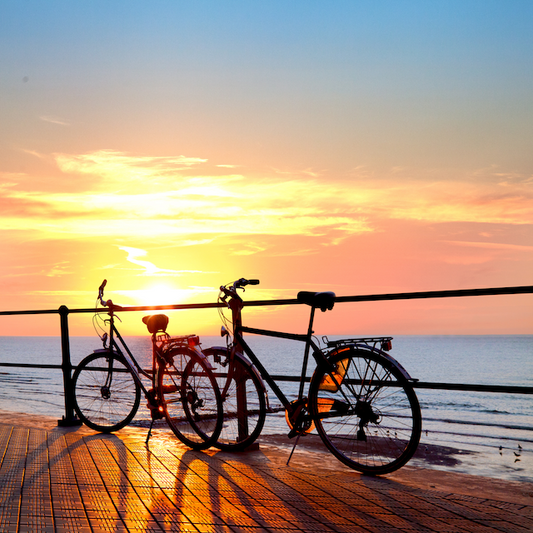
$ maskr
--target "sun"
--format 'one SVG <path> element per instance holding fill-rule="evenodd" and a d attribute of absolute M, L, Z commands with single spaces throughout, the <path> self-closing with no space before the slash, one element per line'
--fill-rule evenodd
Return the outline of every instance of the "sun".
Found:
<path fill-rule="evenodd" d="M 183 303 L 187 296 L 187 291 L 167 284 L 157 284 L 149 286 L 145 289 L 141 289 L 137 290 L 135 296 L 139 305 L 147 306 L 170 305 Z"/>

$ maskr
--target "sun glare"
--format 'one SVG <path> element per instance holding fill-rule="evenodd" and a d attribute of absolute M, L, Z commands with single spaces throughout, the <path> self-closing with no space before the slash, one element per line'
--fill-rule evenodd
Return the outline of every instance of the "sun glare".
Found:
<path fill-rule="evenodd" d="M 187 291 L 164 284 L 157 284 L 149 287 L 145 289 L 141 289 L 135 292 L 135 298 L 138 302 L 139 305 L 153 306 L 160 305 L 170 305 L 183 303 L 187 295 Z"/>

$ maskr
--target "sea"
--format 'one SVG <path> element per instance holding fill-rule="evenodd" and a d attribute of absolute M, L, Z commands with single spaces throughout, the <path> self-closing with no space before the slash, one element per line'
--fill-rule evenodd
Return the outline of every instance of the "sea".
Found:
<path fill-rule="evenodd" d="M 510 480 L 533 482 L 533 395 L 524 394 L 416 389 L 422 411 L 423 429 L 419 450 L 439 450 L 445 454 L 433 460 L 433 468 Z M 445 335 L 439 336 L 396 336 L 390 353 L 416 380 L 430 382 L 520 386 L 533 387 L 533 335 L 472 335 L 464 336 Z M 0 410 L 61 418 L 65 412 L 62 371 L 58 369 L 41 369 L 24 367 L 0 366 Z M 60 365 L 61 361 L 61 342 L 59 337 L 7 337 L 0 337 L 0 363 Z M 270 373 L 280 375 L 300 375 L 304 343 L 279 339 L 247 336 L 249 343 Z M 101 344 L 99 337 L 70 337 L 71 360 L 74 366 Z M 147 368 L 151 363 L 150 337 L 128 337 L 126 342 L 137 359 Z M 287 434 L 284 413 L 268 415 L 263 433 L 271 435 Z M 133 424 L 145 425 L 150 417 L 142 402 Z M 282 381 L 280 385 L 289 398 L 296 397 L 298 385 Z M 202 347 L 222 345 L 224 341 L 219 337 L 202 337 Z M 414 457 L 409 465 L 424 466 L 425 459 Z M 271 391 L 269 398 L 272 407 L 279 403 Z M 312 375 L 313 364 L 307 374 Z"/>

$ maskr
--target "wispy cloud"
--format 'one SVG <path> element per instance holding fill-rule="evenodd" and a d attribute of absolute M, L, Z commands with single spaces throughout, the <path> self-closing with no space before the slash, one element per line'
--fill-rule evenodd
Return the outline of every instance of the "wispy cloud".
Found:
<path fill-rule="evenodd" d="M 501 224 L 533 224 L 533 186 L 526 181 L 515 183 L 510 187 L 507 183 L 465 182 L 451 180 L 425 183 L 416 182 L 400 183 L 391 183 L 383 195 L 383 205 L 389 210 L 389 218 L 435 222 L 471 222 Z M 393 197 L 398 198 L 397 202 L 391 202 Z"/>
<path fill-rule="evenodd" d="M 52 116 L 39 116 L 40 120 L 50 123 L 63 126 L 70 126 L 70 123 L 63 119 L 58 117 Z"/>
<path fill-rule="evenodd" d="M 204 163 L 206 159 L 182 156 L 161 157 L 147 156 L 135 156 L 112 150 L 101 150 L 94 152 L 78 155 L 59 153 L 54 155 L 58 166 L 64 173 L 93 174 L 107 190 L 115 184 L 125 186 L 129 183 L 131 188 L 132 180 L 140 182 L 147 188 L 152 188 L 160 184 L 169 185 L 168 179 L 174 180 L 179 179 L 179 172 Z"/>
<path fill-rule="evenodd" d="M 233 255 L 239 255 L 244 256 L 249 255 L 253 255 L 257 253 L 265 251 L 266 248 L 265 248 L 261 246 L 253 245 L 248 245 L 250 244 L 242 246 L 239 250 L 233 252 Z"/>
<path fill-rule="evenodd" d="M 198 273 L 201 271 L 187 270 L 176 270 L 159 268 L 151 262 L 139 259 L 139 257 L 144 257 L 149 253 L 142 249 L 123 246 L 119 246 L 120 250 L 124 251 L 128 254 L 126 260 L 145 269 L 142 274 L 149 276 L 158 275 L 171 275 L 178 276 L 187 273 Z"/>
<path fill-rule="evenodd" d="M 68 261 L 64 261 L 54 265 L 51 269 L 47 271 L 46 276 L 49 277 L 60 277 L 66 274 L 72 273 L 71 272 L 70 268 L 70 264 Z"/>
<path fill-rule="evenodd" d="M 461 247 L 474 248 L 480 248 L 490 250 L 507 250 L 529 252 L 533 252 L 533 246 L 510 244 L 505 243 L 483 242 L 459 241 L 440 241 L 445 243 Z"/>

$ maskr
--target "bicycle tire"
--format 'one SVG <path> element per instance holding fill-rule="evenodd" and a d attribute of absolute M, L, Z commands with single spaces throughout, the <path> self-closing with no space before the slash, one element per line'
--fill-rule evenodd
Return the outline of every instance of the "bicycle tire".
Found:
<path fill-rule="evenodd" d="M 190 350 L 183 348 L 171 349 L 165 356 L 165 368 L 159 372 L 158 383 L 159 394 L 167 423 L 178 439 L 191 448 L 197 450 L 207 449 L 216 443 L 222 427 L 222 403 L 219 389 L 215 378 L 206 361 Z"/>
<path fill-rule="evenodd" d="M 391 359 L 375 351 L 348 347 L 333 352 L 329 358 L 329 365 L 324 363 L 316 370 L 311 382 L 309 396 L 309 408 L 319 434 L 327 448 L 342 462 L 351 468 L 366 474 L 377 475 L 393 472 L 407 463 L 415 453 L 420 439 L 422 424 L 420 406 L 412 385 Z M 336 369 L 333 373 L 331 365 Z"/>
<path fill-rule="evenodd" d="M 74 393 L 74 408 L 80 420 L 93 430 L 109 433 L 119 430 L 131 422 L 139 408 L 141 393 L 138 383 L 134 380 L 129 367 L 122 356 L 115 352 L 109 351 L 102 351 L 91 354 L 82 360 L 73 374 L 72 385 Z"/>
<path fill-rule="evenodd" d="M 242 451 L 251 445 L 261 433 L 265 422 L 266 414 L 266 395 L 263 383 L 253 365 L 246 359 L 237 355 L 233 357 L 230 364 L 228 350 L 224 348 L 211 348 L 204 351 L 214 371 L 222 396 L 224 416 L 221 433 L 215 445 L 220 450 L 232 452 Z M 231 371 L 228 364 L 232 365 Z M 226 383 L 230 378 L 230 384 Z"/>

